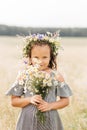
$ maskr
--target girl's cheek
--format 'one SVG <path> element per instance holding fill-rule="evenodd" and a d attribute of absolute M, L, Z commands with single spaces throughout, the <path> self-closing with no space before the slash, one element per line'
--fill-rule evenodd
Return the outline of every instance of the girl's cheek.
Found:
<path fill-rule="evenodd" d="M 34 66 L 35 63 L 34 58 L 31 58 L 31 62 Z"/>

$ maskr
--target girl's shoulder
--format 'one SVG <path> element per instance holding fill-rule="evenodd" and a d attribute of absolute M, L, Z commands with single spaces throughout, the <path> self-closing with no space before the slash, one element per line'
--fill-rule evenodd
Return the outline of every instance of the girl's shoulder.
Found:
<path fill-rule="evenodd" d="M 57 80 L 61 82 L 64 82 L 64 78 L 62 74 L 58 71 L 57 70 L 53 70 L 52 72 L 54 75 L 56 79 Z"/>

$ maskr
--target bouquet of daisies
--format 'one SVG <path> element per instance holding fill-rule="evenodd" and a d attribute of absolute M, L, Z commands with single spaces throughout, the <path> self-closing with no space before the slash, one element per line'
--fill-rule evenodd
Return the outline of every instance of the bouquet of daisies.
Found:
<path fill-rule="evenodd" d="M 47 95 L 52 84 L 52 81 L 50 75 L 48 73 L 41 71 L 39 71 L 35 70 L 34 72 L 34 68 L 32 72 L 31 71 L 28 78 L 26 82 L 26 88 L 30 88 L 28 89 L 35 94 L 40 94 L 43 99 L 45 99 L 45 98 Z M 38 117 L 43 124 L 45 120 L 45 118 L 44 114 L 40 111 L 38 111 L 37 114 Z"/>
<path fill-rule="evenodd" d="M 52 86 L 52 79 L 50 75 L 51 74 L 46 73 L 48 72 L 40 71 L 39 68 L 39 64 L 34 64 L 36 65 L 31 65 L 27 67 L 26 71 L 21 73 L 18 79 L 20 85 L 23 85 L 25 82 L 25 88 L 24 86 L 25 91 L 25 93 L 28 88 L 31 93 L 32 91 L 33 96 L 35 94 L 40 94 L 44 100 L 47 95 L 51 86 Z M 38 111 L 37 114 L 38 117 L 42 123 L 45 121 L 45 117 L 43 113 L 44 112 Z"/>

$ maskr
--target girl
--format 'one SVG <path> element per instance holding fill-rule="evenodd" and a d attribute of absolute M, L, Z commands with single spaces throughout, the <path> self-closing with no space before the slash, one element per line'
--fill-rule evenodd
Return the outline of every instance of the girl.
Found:
<path fill-rule="evenodd" d="M 11 95 L 11 100 L 12 106 L 22 108 L 22 109 L 17 125 L 16 130 L 63 130 L 63 128 L 61 120 L 57 111 L 57 110 L 66 107 L 68 104 L 69 106 L 69 96 L 73 95 L 72 94 L 71 90 L 67 84 L 65 83 L 64 79 L 60 73 L 58 72 L 57 74 L 57 67 L 56 58 L 58 54 L 58 50 L 60 46 L 59 40 L 57 34 L 53 34 L 49 33 L 44 35 L 42 34 L 36 34 L 30 35 L 25 38 L 25 46 L 23 50 L 24 56 L 27 57 L 30 63 L 28 63 L 34 66 L 37 63 L 32 59 L 36 59 L 40 61 L 39 64 L 39 71 L 42 71 L 48 73 L 54 81 L 54 76 L 58 84 L 54 85 L 53 81 L 51 87 L 45 99 L 42 98 L 41 95 L 37 94 L 33 94 L 33 96 L 31 92 L 29 89 L 25 89 L 25 87 L 26 77 L 24 82 L 20 85 L 18 80 L 16 81 L 7 93 L 7 95 Z M 46 119 L 44 123 L 40 122 L 36 113 L 38 111 L 40 111 L 46 115 Z M 57 100 L 56 99 L 58 95 L 60 98 L 61 99 Z M 26 72 L 27 69 L 23 71 L 24 72 Z M 19 77 L 20 79 L 21 77 L 21 73 Z"/>

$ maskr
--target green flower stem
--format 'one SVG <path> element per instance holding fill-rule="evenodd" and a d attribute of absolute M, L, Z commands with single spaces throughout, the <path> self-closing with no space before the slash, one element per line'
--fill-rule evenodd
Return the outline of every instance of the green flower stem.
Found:
<path fill-rule="evenodd" d="M 42 113 L 39 109 L 37 112 L 37 116 L 39 120 L 40 120 L 43 125 L 45 122 L 46 117 L 45 116 L 43 111 Z"/>

